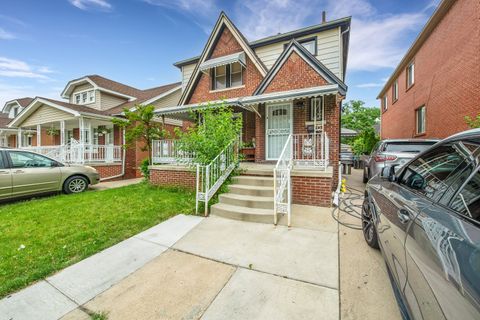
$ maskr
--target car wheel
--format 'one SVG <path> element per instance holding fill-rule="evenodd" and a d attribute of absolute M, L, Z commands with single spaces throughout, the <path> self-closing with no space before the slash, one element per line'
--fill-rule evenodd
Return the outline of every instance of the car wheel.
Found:
<path fill-rule="evenodd" d="M 367 197 L 365 197 L 362 207 L 362 230 L 366 241 L 369 246 L 376 249 L 379 249 L 378 236 L 376 231 L 370 206 L 369 207 L 369 202 Z"/>
<path fill-rule="evenodd" d="M 363 183 L 367 183 L 369 179 L 368 178 L 368 169 L 366 168 L 364 168 L 363 173 Z"/>
<path fill-rule="evenodd" d="M 80 193 L 84 191 L 88 188 L 88 181 L 85 177 L 81 176 L 73 176 L 68 178 L 65 182 L 63 187 L 63 191 L 67 194 L 78 193 Z"/>

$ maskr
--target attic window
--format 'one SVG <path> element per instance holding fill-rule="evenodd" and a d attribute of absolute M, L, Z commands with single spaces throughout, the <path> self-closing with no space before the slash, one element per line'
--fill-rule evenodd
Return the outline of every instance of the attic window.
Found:
<path fill-rule="evenodd" d="M 211 69 L 212 83 L 212 90 L 219 90 L 229 88 L 239 87 L 243 85 L 243 67 L 240 63 L 236 62 L 230 64 L 219 66 Z"/>
<path fill-rule="evenodd" d="M 317 37 L 309 37 L 311 38 L 302 39 L 298 40 L 297 38 L 298 43 L 299 43 L 305 48 L 313 55 L 316 56 L 317 54 Z M 284 50 L 285 50 L 288 44 L 287 42 L 285 45 L 284 43 Z"/>
<path fill-rule="evenodd" d="M 85 91 L 77 93 L 74 96 L 74 100 L 76 104 L 87 104 L 94 103 L 95 101 L 95 91 L 93 90 L 88 90 L 90 91 Z"/>

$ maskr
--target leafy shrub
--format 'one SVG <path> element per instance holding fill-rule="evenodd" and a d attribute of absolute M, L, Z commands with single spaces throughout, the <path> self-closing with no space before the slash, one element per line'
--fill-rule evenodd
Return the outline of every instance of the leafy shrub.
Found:
<path fill-rule="evenodd" d="M 150 176 L 150 169 L 149 171 L 150 160 L 147 158 L 146 158 L 142 160 L 140 167 L 140 169 L 142 173 L 146 180 L 148 180 Z"/>

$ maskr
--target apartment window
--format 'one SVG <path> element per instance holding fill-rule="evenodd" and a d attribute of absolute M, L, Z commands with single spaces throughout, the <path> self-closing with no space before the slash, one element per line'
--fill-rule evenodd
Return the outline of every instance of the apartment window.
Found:
<path fill-rule="evenodd" d="M 416 134 L 421 134 L 425 133 L 426 129 L 426 123 L 425 110 L 425 106 L 421 106 L 420 108 L 416 109 Z"/>
<path fill-rule="evenodd" d="M 397 99 L 398 101 L 398 80 L 395 80 L 394 84 L 393 82 L 392 91 L 392 100 L 394 103 Z"/>
<path fill-rule="evenodd" d="M 238 87 L 243 85 L 243 67 L 240 63 L 236 62 L 227 65 L 216 67 L 212 70 L 212 90 L 217 90 L 229 88 Z"/>
<path fill-rule="evenodd" d="M 310 121 L 314 121 L 316 115 L 316 120 L 319 121 L 323 120 L 323 101 L 322 97 L 318 97 L 310 99 Z"/>
<path fill-rule="evenodd" d="M 315 37 L 306 39 L 298 40 L 297 40 L 300 44 L 308 50 L 312 55 L 316 56 L 317 54 L 317 38 Z M 283 45 L 285 50 L 288 44 L 289 43 L 287 43 Z"/>
<path fill-rule="evenodd" d="M 408 65 L 407 70 L 407 89 L 411 87 L 414 83 L 415 79 L 415 67 L 414 62 L 412 62 Z"/>
<path fill-rule="evenodd" d="M 76 104 L 87 104 L 95 102 L 95 91 L 93 90 L 88 90 L 90 91 L 79 92 L 81 93 L 76 93 L 74 96 L 74 100 Z"/>
<path fill-rule="evenodd" d="M 387 95 L 385 95 L 382 100 L 383 100 L 383 110 L 386 111 L 387 111 L 388 107 L 388 102 Z"/>

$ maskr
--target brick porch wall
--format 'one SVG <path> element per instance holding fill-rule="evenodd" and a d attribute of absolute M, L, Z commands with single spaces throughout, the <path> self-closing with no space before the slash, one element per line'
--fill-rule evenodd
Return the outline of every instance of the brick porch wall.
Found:
<path fill-rule="evenodd" d="M 332 182 L 333 182 L 331 177 L 316 177 L 296 176 L 292 176 L 292 203 L 297 204 L 317 206 L 327 207 L 331 207 L 332 186 Z"/>
<path fill-rule="evenodd" d="M 190 172 L 188 169 L 170 170 L 163 170 L 160 168 L 151 167 L 150 172 L 150 182 L 156 185 L 167 186 L 184 187 L 191 190 L 194 190 L 196 186 L 196 178 L 195 173 Z"/>
<path fill-rule="evenodd" d="M 88 164 L 96 169 L 100 175 L 101 179 L 102 179 L 118 175 L 120 175 L 122 170 L 121 171 L 122 167 L 121 163 L 117 163 L 113 164 Z M 121 178 L 122 177 L 118 178 L 121 179 Z"/>

